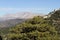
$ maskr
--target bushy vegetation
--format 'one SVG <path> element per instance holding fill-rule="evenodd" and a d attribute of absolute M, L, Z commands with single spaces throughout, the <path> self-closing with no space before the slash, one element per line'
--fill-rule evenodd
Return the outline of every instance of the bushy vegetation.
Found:
<path fill-rule="evenodd" d="M 49 19 L 52 23 L 56 29 L 60 37 L 60 9 L 56 11 L 53 11 L 53 12 L 50 18 Z"/>
<path fill-rule="evenodd" d="M 51 17 L 45 19 L 45 18 L 38 16 L 37 16 L 32 19 L 27 20 L 24 22 L 15 26 L 15 27 L 9 29 L 9 33 L 4 35 L 4 37 L 3 35 L 4 40 L 60 40 L 60 36 L 59 32 L 60 32 L 59 22 L 58 22 L 60 18 L 60 10 L 56 10 L 58 11 L 54 11 L 52 15 L 51 13 Z"/>

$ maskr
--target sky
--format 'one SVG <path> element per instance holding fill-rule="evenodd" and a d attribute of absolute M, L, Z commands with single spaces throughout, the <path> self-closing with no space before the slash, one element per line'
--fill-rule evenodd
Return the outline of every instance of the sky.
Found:
<path fill-rule="evenodd" d="M 9 13 L 11 14 L 21 12 L 26 12 L 39 13 L 47 14 L 53 10 L 59 8 L 60 8 L 60 0 L 0 0 L 0 16 L 2 16 Z"/>

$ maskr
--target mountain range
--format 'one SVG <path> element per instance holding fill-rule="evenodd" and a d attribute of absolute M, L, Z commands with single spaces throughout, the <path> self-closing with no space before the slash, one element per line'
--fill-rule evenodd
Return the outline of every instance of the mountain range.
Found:
<path fill-rule="evenodd" d="M 12 14 L 13 13 L 9 14 L 5 14 L 5 15 L 0 17 L 1 21 L 3 18 L 3 20 L 14 19 L 19 18 L 20 19 L 24 19 L 33 18 L 33 17 L 38 15 L 41 16 L 44 14 L 40 13 L 41 14 L 36 13 L 26 12 L 20 12 L 22 13 L 18 13 Z"/>
<path fill-rule="evenodd" d="M 27 19 L 33 18 L 35 16 L 42 16 L 42 14 L 37 14 L 36 12 L 36 14 L 28 12 L 24 12 L 20 13 L 12 14 L 7 14 L 1 17 L 0 18 L 0 28 L 9 27 L 13 26 L 26 20 Z"/>

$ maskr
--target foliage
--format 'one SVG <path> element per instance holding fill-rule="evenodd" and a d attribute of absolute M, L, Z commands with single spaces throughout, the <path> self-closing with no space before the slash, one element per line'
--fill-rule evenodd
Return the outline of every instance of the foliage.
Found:
<path fill-rule="evenodd" d="M 54 26 L 49 24 L 49 21 L 46 20 L 41 17 L 37 16 L 38 17 L 34 17 L 33 19 L 28 20 L 25 22 L 21 24 L 16 25 L 15 27 L 10 29 L 10 32 L 6 35 L 7 37 L 6 36 L 7 40 L 58 40 L 60 38 L 57 38 L 57 30 L 56 32 L 55 27 L 52 27 Z"/>
<path fill-rule="evenodd" d="M 52 13 L 50 18 L 49 18 L 51 25 L 52 23 L 54 25 L 59 35 L 60 35 L 60 9 L 58 10 L 57 10 Z M 51 20 L 53 22 L 51 23 Z"/>

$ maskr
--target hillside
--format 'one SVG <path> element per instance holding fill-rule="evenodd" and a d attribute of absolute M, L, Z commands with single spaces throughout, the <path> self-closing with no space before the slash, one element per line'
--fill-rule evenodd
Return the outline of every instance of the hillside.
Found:
<path fill-rule="evenodd" d="M 21 23 L 22 22 L 26 20 L 24 19 L 11 19 L 9 20 L 1 21 L 0 24 L 0 28 L 2 28 L 14 26 L 17 24 Z"/>
<path fill-rule="evenodd" d="M 9 32 L 6 36 L 5 38 L 7 38 L 9 40 L 58 40 L 59 38 L 56 30 L 54 26 L 50 24 L 48 20 L 44 19 L 43 17 L 37 16 L 38 17 L 34 17 L 33 19 L 26 20 L 24 23 L 16 25 L 15 27 L 11 28 Z"/>
<path fill-rule="evenodd" d="M 45 18 L 41 16 L 36 16 L 32 18 L 24 21 L 24 22 L 16 24 L 14 27 L 11 27 L 11 28 L 6 28 L 6 29 L 4 29 L 3 31 L 0 31 L 1 34 L 2 34 L 2 37 L 4 40 L 60 40 L 60 22 L 59 21 L 60 21 L 59 19 L 60 19 L 60 10 L 56 10 L 56 11 L 51 12 L 47 15 L 47 18 Z M 19 21 L 18 19 L 17 21 L 15 20 L 15 21 L 11 21 L 14 22 L 13 24 Z M 4 30 L 6 31 L 4 32 Z M 8 21 L 10 23 L 9 21 Z M 16 22 L 15 21 L 16 21 Z M 7 31 L 8 30 L 8 31 Z"/>
<path fill-rule="evenodd" d="M 58 10 L 52 12 L 54 13 L 51 13 L 51 17 L 48 19 L 51 21 L 52 25 L 54 25 L 55 26 L 57 31 L 58 31 L 58 34 L 60 34 L 60 9 Z"/>

